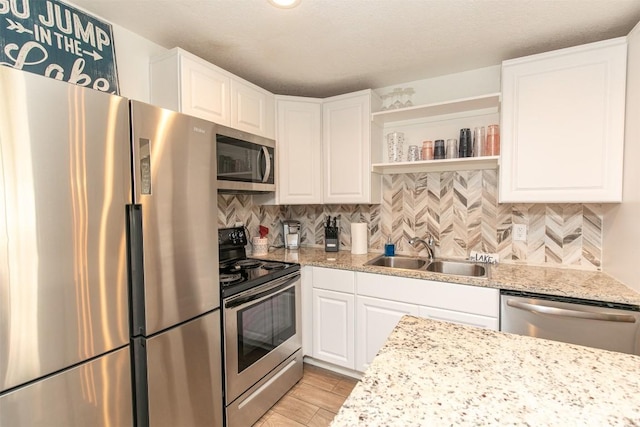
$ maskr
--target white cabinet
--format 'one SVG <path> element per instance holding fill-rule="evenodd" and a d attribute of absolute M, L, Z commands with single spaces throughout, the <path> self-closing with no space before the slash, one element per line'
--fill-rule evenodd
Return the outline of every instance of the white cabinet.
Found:
<path fill-rule="evenodd" d="M 311 98 L 277 96 L 276 101 L 276 107 L 278 150 L 278 199 L 280 204 L 322 204 L 322 179 L 323 175 L 322 164 L 322 100 Z"/>
<path fill-rule="evenodd" d="M 358 272 L 356 278 L 356 370 L 363 371 L 380 349 L 395 326 L 403 315 L 408 314 L 444 321 L 497 330 L 499 329 L 499 290 L 495 289 L 450 283 Z"/>
<path fill-rule="evenodd" d="M 273 94 L 250 83 L 194 55 L 179 48 L 175 48 L 164 54 L 152 59 L 150 65 L 150 98 L 152 104 L 252 133 L 274 139 L 275 135 L 275 98 Z"/>
<path fill-rule="evenodd" d="M 355 363 L 354 344 L 354 308 L 355 298 L 353 294 L 349 294 L 318 289 L 313 289 L 313 298 L 314 304 L 313 308 L 314 324 L 313 357 L 323 361 L 354 370 Z"/>
<path fill-rule="evenodd" d="M 372 104 L 376 108 L 380 101 L 376 94 L 367 90 L 325 99 L 323 103 L 323 137 L 324 191 L 323 202 L 339 204 L 372 203 L 381 203 L 381 175 L 371 172 L 371 164 L 379 161 L 382 137 L 381 127 L 371 121 Z"/>
<path fill-rule="evenodd" d="M 354 341 L 355 323 L 355 291 L 354 272 L 348 271 L 314 267 L 313 272 L 313 357 L 319 360 L 350 369 L 355 369 L 355 345 Z"/>
<path fill-rule="evenodd" d="M 517 59 L 504 62 L 502 68 L 502 98 L 500 180 L 499 192 L 500 202 L 621 202 L 627 45 L 624 37 Z"/>
<path fill-rule="evenodd" d="M 437 320 L 477 327 L 495 330 L 499 330 L 499 317 L 483 316 L 469 313 L 424 306 L 419 306 L 418 316 Z"/>
<path fill-rule="evenodd" d="M 322 204 L 337 203 L 342 204 L 381 203 L 381 176 L 371 171 L 372 162 L 379 161 L 381 146 L 381 125 L 371 122 L 371 112 L 380 102 L 379 97 L 370 90 L 366 90 L 324 99 L 280 96 L 276 97 L 278 152 L 278 189 L 275 199 L 272 195 L 253 198 L 260 204 Z"/>
<path fill-rule="evenodd" d="M 403 315 L 419 315 L 419 307 L 413 304 L 402 303 L 398 302 L 375 298 L 366 297 L 358 295 L 356 299 L 356 323 L 357 327 L 356 342 L 356 362 L 355 369 L 358 371 L 365 371 L 369 364 L 383 345 L 391 332 L 395 327 Z"/>
<path fill-rule="evenodd" d="M 220 124 L 230 126 L 230 78 L 227 72 L 179 48 L 175 48 L 163 55 L 151 60 L 150 69 L 150 99 L 152 104 L 208 120 Z"/>
<path fill-rule="evenodd" d="M 272 94 L 258 87 L 247 82 L 232 78 L 231 83 L 231 127 L 258 135 L 274 139 L 275 137 L 275 96 Z"/>

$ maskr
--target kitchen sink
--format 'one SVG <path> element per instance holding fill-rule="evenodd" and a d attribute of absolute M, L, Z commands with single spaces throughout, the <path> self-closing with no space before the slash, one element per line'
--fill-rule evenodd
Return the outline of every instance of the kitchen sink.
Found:
<path fill-rule="evenodd" d="M 371 260 L 364 265 L 387 267 L 391 268 L 408 269 L 413 269 L 415 270 L 423 268 L 427 263 L 428 261 L 424 259 L 420 258 L 409 257 L 401 256 L 386 256 L 382 255 Z"/>
<path fill-rule="evenodd" d="M 431 261 L 426 258 L 422 258 L 403 256 L 387 256 L 381 255 L 367 262 L 365 265 L 399 269 L 420 270 L 444 274 L 477 277 L 486 277 L 487 273 L 486 266 L 470 262 L 438 259 Z"/>
<path fill-rule="evenodd" d="M 437 260 L 427 264 L 426 271 L 448 274 L 477 277 L 482 277 L 486 276 L 486 267 L 475 263 L 441 260 Z"/>

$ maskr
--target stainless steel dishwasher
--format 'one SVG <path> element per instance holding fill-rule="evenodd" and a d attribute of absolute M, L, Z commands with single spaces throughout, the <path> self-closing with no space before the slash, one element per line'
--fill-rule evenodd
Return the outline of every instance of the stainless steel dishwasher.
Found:
<path fill-rule="evenodd" d="M 500 331 L 564 342 L 632 354 L 640 355 L 640 307 L 633 305 L 608 303 L 570 298 L 502 290 L 501 295 Z"/>

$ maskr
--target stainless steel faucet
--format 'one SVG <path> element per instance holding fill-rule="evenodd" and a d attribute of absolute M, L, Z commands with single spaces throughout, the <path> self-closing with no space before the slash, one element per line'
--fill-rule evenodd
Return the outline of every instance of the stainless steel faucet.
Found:
<path fill-rule="evenodd" d="M 427 239 L 426 241 L 417 237 L 412 237 L 408 242 L 409 244 L 414 245 L 416 244 L 414 243 L 419 243 L 423 244 L 423 245 L 427 251 L 429 260 L 433 260 L 434 256 L 433 248 L 434 242 L 433 238 L 431 234 L 427 234 Z"/>

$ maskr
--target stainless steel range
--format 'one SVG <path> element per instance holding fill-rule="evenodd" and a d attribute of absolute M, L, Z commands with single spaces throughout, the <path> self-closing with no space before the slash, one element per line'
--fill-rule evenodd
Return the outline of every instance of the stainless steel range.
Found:
<path fill-rule="evenodd" d="M 244 228 L 226 228 L 219 230 L 220 283 L 221 287 L 224 337 L 226 421 L 228 426 L 246 426 L 254 423 L 302 377 L 301 296 L 300 264 L 259 260 L 246 257 L 247 237 Z"/>

